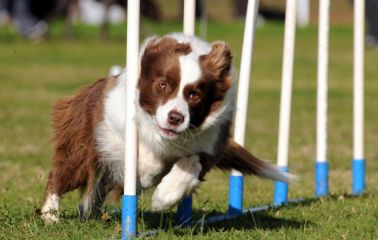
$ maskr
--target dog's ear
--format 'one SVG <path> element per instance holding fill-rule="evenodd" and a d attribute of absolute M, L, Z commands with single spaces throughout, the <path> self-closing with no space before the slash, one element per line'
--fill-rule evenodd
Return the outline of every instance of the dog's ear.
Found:
<path fill-rule="evenodd" d="M 145 41 L 143 45 L 144 45 L 144 49 L 143 53 L 145 54 L 145 53 L 150 51 L 154 51 L 158 50 L 159 46 L 160 38 L 156 36 L 152 36 L 154 37 L 151 37 L 146 40 Z"/>
<path fill-rule="evenodd" d="M 231 68 L 232 56 L 231 51 L 227 44 L 225 42 L 221 41 L 216 41 L 212 43 L 212 48 L 210 52 L 206 55 L 204 55 L 200 56 L 201 65 L 203 66 L 203 70 L 204 70 L 209 74 L 215 78 L 218 79 L 225 78 L 229 73 Z"/>
<path fill-rule="evenodd" d="M 192 51 L 190 44 L 184 43 L 176 43 L 175 50 L 176 53 L 187 55 L 188 54 Z"/>

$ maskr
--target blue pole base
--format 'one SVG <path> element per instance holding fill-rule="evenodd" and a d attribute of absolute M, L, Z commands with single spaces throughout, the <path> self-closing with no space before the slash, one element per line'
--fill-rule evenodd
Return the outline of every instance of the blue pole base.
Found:
<path fill-rule="evenodd" d="M 352 191 L 353 195 L 360 195 L 364 192 L 365 188 L 365 160 L 363 159 L 353 159 L 352 164 L 352 170 L 353 180 Z"/>
<path fill-rule="evenodd" d="M 315 195 L 318 197 L 320 197 L 328 195 L 328 175 L 329 169 L 328 162 L 316 162 L 315 165 Z"/>
<path fill-rule="evenodd" d="M 183 198 L 181 202 L 179 203 L 177 211 L 177 222 L 178 224 L 183 226 L 187 226 L 191 225 L 192 211 L 192 197 L 191 195 Z"/>
<path fill-rule="evenodd" d="M 122 240 L 127 240 L 136 238 L 137 215 L 137 195 L 123 195 L 122 198 Z"/>
<path fill-rule="evenodd" d="M 244 180 L 243 176 L 235 176 L 231 175 L 229 179 L 229 202 L 228 215 L 230 216 L 234 216 L 242 214 L 243 208 L 243 190 Z"/>
<path fill-rule="evenodd" d="M 288 185 L 286 182 L 276 181 L 275 182 L 274 194 L 273 205 L 275 206 L 279 206 L 286 203 L 287 202 L 288 194 Z M 288 167 L 279 167 L 280 171 L 288 173 Z"/>

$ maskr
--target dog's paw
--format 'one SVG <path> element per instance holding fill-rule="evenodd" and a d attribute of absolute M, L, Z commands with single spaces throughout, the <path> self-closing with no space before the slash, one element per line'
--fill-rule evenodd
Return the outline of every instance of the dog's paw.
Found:
<path fill-rule="evenodd" d="M 48 212 L 43 212 L 41 213 L 41 217 L 45 223 L 45 224 L 49 224 L 58 223 L 59 221 L 59 216 L 57 212 L 55 211 L 46 211 Z"/>
<path fill-rule="evenodd" d="M 47 225 L 48 224 L 55 223 L 59 221 L 59 213 L 58 208 L 59 210 L 59 204 L 60 198 L 57 194 L 53 193 L 49 193 L 46 197 L 45 202 L 41 210 L 41 217 Z"/>
<path fill-rule="evenodd" d="M 179 202 L 184 196 L 190 194 L 199 183 L 198 177 L 202 167 L 199 161 L 199 158 L 196 154 L 187 158 L 180 159 L 179 161 L 175 163 L 170 172 L 163 178 L 161 182 L 157 187 L 153 195 L 152 200 L 152 209 L 156 211 L 161 211 L 169 209 Z"/>
<path fill-rule="evenodd" d="M 163 188 L 158 187 L 155 191 L 152 198 L 152 210 L 155 211 L 161 211 L 168 210 L 174 206 L 181 198 L 182 194 L 176 191 L 170 192 L 165 191 Z"/>

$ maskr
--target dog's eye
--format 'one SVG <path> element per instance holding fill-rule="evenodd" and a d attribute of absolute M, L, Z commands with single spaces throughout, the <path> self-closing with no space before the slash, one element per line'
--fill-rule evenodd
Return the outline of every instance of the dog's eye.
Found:
<path fill-rule="evenodd" d="M 190 91 L 189 94 L 189 100 L 194 102 L 199 100 L 200 96 L 200 92 L 195 90 L 194 91 Z"/>
<path fill-rule="evenodd" d="M 159 83 L 159 85 L 160 89 L 165 90 L 167 89 L 167 84 L 163 82 Z"/>

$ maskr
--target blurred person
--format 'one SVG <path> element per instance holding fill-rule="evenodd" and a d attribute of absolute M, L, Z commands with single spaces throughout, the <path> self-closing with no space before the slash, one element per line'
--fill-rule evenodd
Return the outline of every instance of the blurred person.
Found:
<path fill-rule="evenodd" d="M 32 0 L 14 0 L 14 20 L 18 29 L 20 33 L 23 37 L 36 40 L 41 38 L 47 33 L 48 27 L 47 22 L 43 20 L 34 14 L 31 7 Z"/>
<path fill-rule="evenodd" d="M 11 1 L 9 0 L 0 0 L 0 26 L 3 25 L 8 25 L 11 21 L 10 13 L 11 11 Z"/>
<path fill-rule="evenodd" d="M 234 14 L 235 18 L 240 19 L 244 19 L 245 15 L 246 15 L 246 11 L 248 2 L 248 0 L 235 0 L 234 2 L 233 0 L 234 8 Z"/>
<path fill-rule="evenodd" d="M 69 38 L 73 38 L 74 36 L 73 27 L 74 23 L 79 19 L 83 12 L 83 6 L 89 7 L 88 3 L 94 6 L 93 3 L 100 3 L 101 12 L 101 16 L 95 16 L 102 19 L 102 22 L 100 24 L 101 29 L 100 31 L 100 35 L 102 39 L 107 39 L 109 36 L 109 27 L 110 9 L 113 5 L 117 5 L 123 8 L 126 14 L 127 10 L 127 0 L 89 0 L 85 1 L 81 0 L 56 0 L 58 4 L 57 5 L 57 12 L 62 14 L 66 17 L 65 30 L 65 36 Z M 140 0 L 140 7 L 141 15 L 157 21 L 161 21 L 161 13 L 158 2 L 157 4 L 155 0 Z M 99 6 L 98 4 L 95 5 Z"/>
<path fill-rule="evenodd" d="M 367 26 L 366 45 L 369 47 L 377 47 L 378 45 L 378 0 L 366 0 L 366 14 Z"/>

